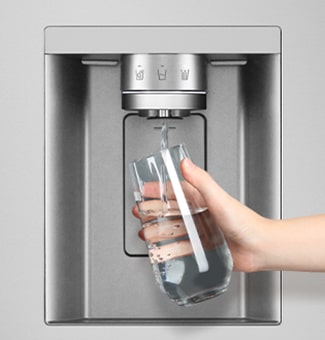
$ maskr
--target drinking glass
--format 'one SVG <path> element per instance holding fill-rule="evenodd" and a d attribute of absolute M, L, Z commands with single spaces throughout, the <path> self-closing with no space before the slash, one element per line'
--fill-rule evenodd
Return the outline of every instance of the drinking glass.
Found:
<path fill-rule="evenodd" d="M 185 157 L 190 158 L 185 145 L 181 144 L 169 148 L 165 148 L 156 153 L 130 163 L 130 171 L 134 188 L 134 196 L 137 205 L 150 260 L 156 280 L 161 290 L 172 300 L 181 306 L 188 306 L 212 298 L 226 291 L 230 281 L 232 269 L 232 258 L 224 237 L 208 210 L 204 201 L 197 189 L 183 179 L 180 169 L 181 162 Z"/>

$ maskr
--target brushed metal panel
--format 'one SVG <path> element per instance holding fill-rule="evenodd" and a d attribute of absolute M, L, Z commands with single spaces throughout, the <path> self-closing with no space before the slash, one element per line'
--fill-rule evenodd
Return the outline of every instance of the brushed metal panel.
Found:
<path fill-rule="evenodd" d="M 280 53 L 281 49 L 281 28 L 274 26 L 166 26 L 155 26 L 147 27 L 143 26 L 129 27 L 118 26 L 86 27 L 52 27 L 50 26 L 45 29 L 45 53 L 50 54 L 64 53 L 83 54 L 95 53 L 100 54 L 157 53 L 193 53 L 210 54 L 217 53 L 221 54 L 252 53 Z"/>
<path fill-rule="evenodd" d="M 224 295 L 191 308 L 181 309 L 175 307 L 156 287 L 147 257 L 129 257 L 124 252 L 123 209 L 123 183 L 125 174 L 123 170 L 123 121 L 128 113 L 121 109 L 120 76 L 120 64 L 101 66 L 81 63 L 84 58 L 90 58 L 95 55 L 62 54 L 46 56 L 46 222 L 45 258 L 46 276 L 46 320 L 48 324 L 66 323 L 70 324 L 89 323 L 154 323 L 241 324 L 245 323 L 266 324 L 278 324 L 281 320 L 281 273 L 276 272 L 248 274 L 234 273 L 229 290 Z M 207 109 L 202 113 L 206 122 L 206 159 L 208 171 L 228 192 L 260 213 L 273 218 L 281 218 L 281 120 L 281 71 L 280 54 L 247 54 L 242 56 L 247 63 L 208 65 L 207 73 L 208 77 Z M 237 53 L 221 57 L 231 60 L 240 58 Z M 108 60 L 116 60 L 116 54 L 103 56 Z M 187 137 L 192 139 L 194 146 L 197 136 L 195 132 Z M 207 57 L 215 60 L 221 58 L 215 53 Z M 92 45 L 85 40 L 86 49 Z"/>
<path fill-rule="evenodd" d="M 46 60 L 46 87 L 45 100 L 46 108 L 45 127 L 46 131 L 45 152 L 46 159 L 45 172 L 45 221 L 46 227 L 45 260 L 47 264 L 46 269 L 46 314 L 48 319 L 66 319 L 79 318 L 83 315 L 84 303 L 84 220 L 85 216 L 84 211 L 85 206 L 84 201 L 85 187 L 84 183 L 85 165 L 84 155 L 85 151 L 85 101 L 87 89 L 87 74 L 77 59 L 53 56 Z"/>

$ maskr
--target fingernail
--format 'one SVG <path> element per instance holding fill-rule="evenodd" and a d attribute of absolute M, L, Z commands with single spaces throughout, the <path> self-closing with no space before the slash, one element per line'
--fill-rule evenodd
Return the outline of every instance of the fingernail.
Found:
<path fill-rule="evenodd" d="M 184 165 L 190 170 L 194 168 L 195 166 L 193 162 L 188 158 L 185 158 L 184 161 Z"/>

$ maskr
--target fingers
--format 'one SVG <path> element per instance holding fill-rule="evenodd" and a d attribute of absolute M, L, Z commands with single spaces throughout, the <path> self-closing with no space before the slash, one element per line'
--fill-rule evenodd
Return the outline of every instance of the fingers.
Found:
<path fill-rule="evenodd" d="M 166 203 L 160 200 L 156 200 L 151 200 L 138 202 L 138 205 L 134 205 L 132 209 L 132 214 L 137 218 L 145 218 L 148 220 L 153 219 L 160 216 L 160 217 L 164 216 L 165 217 L 176 216 L 180 214 L 178 205 L 176 200 L 168 200 Z"/>
<path fill-rule="evenodd" d="M 182 184 L 184 192 L 189 202 L 189 205 L 193 204 L 197 207 L 203 207 L 207 206 L 210 211 L 219 214 L 225 211 L 225 210 L 238 202 L 225 192 L 213 179 L 207 172 L 192 163 L 189 159 L 185 158 L 181 163 L 181 170 L 185 180 Z M 154 199 L 139 203 L 139 207 L 133 207 L 132 211 L 135 217 L 140 218 L 140 215 L 158 215 L 161 213 L 166 214 L 166 206 L 164 206 L 160 199 L 155 200 Z M 149 182 L 145 186 L 147 197 L 160 197 L 159 189 L 159 183 L 155 182 Z M 173 209 L 178 213 L 177 202 L 169 196 L 168 198 L 167 208 L 169 215 Z M 171 187 L 168 192 L 173 192 Z M 138 212 L 140 208 L 141 214 Z"/>
<path fill-rule="evenodd" d="M 172 186 L 170 182 L 165 183 L 166 186 L 164 188 L 162 183 L 158 182 L 145 182 L 143 186 L 143 191 L 142 193 L 143 197 L 150 198 L 157 198 L 161 197 L 163 193 L 162 190 L 168 197 L 168 199 L 175 199 L 175 197 Z"/>
<path fill-rule="evenodd" d="M 171 220 L 165 220 L 154 223 L 151 223 L 147 226 L 143 226 L 143 236 L 145 240 L 151 243 L 161 242 L 167 240 L 169 240 L 181 237 L 187 235 L 187 232 L 183 220 L 180 218 L 176 218 Z"/>
<path fill-rule="evenodd" d="M 139 238 L 143 240 L 144 241 L 146 241 L 144 235 L 144 229 L 140 229 L 138 233 Z"/>
<path fill-rule="evenodd" d="M 134 205 L 132 208 L 132 213 L 136 218 L 140 218 L 139 210 L 137 206 L 138 205 Z"/>
<path fill-rule="evenodd" d="M 222 189 L 206 171 L 195 165 L 188 159 L 184 159 L 181 164 L 182 176 L 199 191 L 206 203 L 208 209 L 218 225 L 228 240 L 237 240 L 243 237 L 244 230 L 247 230 L 247 225 L 251 229 L 249 226 L 256 225 L 257 218 L 260 216 L 252 210 L 235 199 Z"/>
<path fill-rule="evenodd" d="M 143 227 L 139 233 L 139 237 L 147 242 L 150 250 L 150 257 L 152 262 L 161 262 L 182 256 L 186 256 L 193 253 L 190 240 L 188 239 L 186 227 L 182 218 L 180 217 L 172 217 L 174 218 L 156 220 L 155 222 L 150 221 L 141 225 Z M 193 217 L 202 245 L 205 250 L 211 250 L 221 245 L 224 241 L 223 236 L 211 219 L 209 212 L 207 211 L 193 215 Z"/>
<path fill-rule="evenodd" d="M 167 203 L 161 200 L 154 199 L 152 200 L 138 202 L 138 206 L 142 214 L 146 216 L 152 216 L 152 218 L 158 217 L 161 216 L 167 212 Z"/>
<path fill-rule="evenodd" d="M 159 247 L 155 247 L 149 250 L 149 256 L 151 263 L 159 263 L 179 257 L 183 256 L 187 256 L 193 253 L 193 250 L 191 244 L 189 240 L 182 240 L 176 242 L 164 245 Z"/>
<path fill-rule="evenodd" d="M 209 209 L 214 208 L 214 209 L 221 205 L 228 204 L 231 198 L 214 180 L 208 173 L 199 167 L 192 163 L 189 159 L 185 158 L 181 163 L 181 168 L 183 176 L 186 180 L 198 190 L 203 197 Z"/>

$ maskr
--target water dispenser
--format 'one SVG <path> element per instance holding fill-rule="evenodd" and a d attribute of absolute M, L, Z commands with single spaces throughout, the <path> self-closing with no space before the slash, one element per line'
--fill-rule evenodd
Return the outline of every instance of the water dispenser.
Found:
<path fill-rule="evenodd" d="M 129 162 L 160 149 L 162 124 L 168 120 L 169 145 L 185 143 L 194 162 L 204 168 L 233 196 L 264 216 L 271 218 L 282 218 L 281 169 L 281 30 L 277 27 L 166 26 L 134 27 L 127 26 L 63 27 L 46 27 L 45 34 L 45 205 L 45 320 L 48 325 L 63 324 L 110 324 L 114 323 L 149 324 L 279 324 L 281 320 L 281 272 L 234 273 L 228 291 L 220 296 L 192 307 L 178 307 L 160 293 L 153 278 L 145 245 L 138 237 L 139 222 L 132 216 L 133 196 L 128 170 Z"/>

